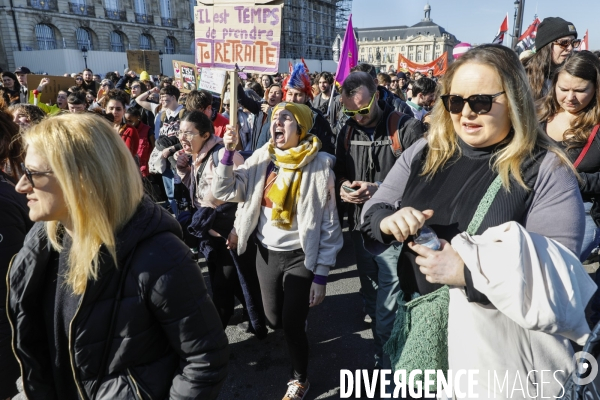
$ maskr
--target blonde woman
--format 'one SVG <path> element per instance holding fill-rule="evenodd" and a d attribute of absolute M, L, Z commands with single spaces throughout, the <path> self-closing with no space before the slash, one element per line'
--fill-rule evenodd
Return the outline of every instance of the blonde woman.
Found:
<path fill-rule="evenodd" d="M 83 114 L 66 114 L 45 120 L 30 129 L 23 137 L 26 147 L 25 172 L 15 188 L 27 196 L 30 218 L 36 223 L 26 238 L 24 246 L 14 260 L 8 274 L 8 316 L 13 329 L 13 348 L 22 368 L 24 394 L 30 399 L 201 398 L 215 399 L 226 375 L 228 344 L 216 311 L 208 295 L 200 270 L 183 242 L 178 222 L 143 194 L 141 177 L 134 160 L 123 142 L 108 123 L 98 116 Z"/>
<path fill-rule="evenodd" d="M 404 152 L 379 189 L 363 209 L 363 236 L 366 248 L 373 253 L 379 253 L 395 241 L 406 242 L 399 259 L 398 274 L 405 301 L 416 295 L 427 295 L 446 285 L 450 286 L 450 302 L 448 326 L 448 353 L 450 370 L 480 369 L 480 377 L 488 377 L 484 371 L 495 371 L 503 376 L 508 370 L 510 383 L 520 374 L 529 392 L 534 394 L 536 382 L 549 381 L 538 372 L 527 375 L 529 371 L 558 370 L 552 382 L 544 385 L 544 393 L 558 393 L 572 368 L 573 350 L 567 338 L 583 343 L 589 328 L 581 326 L 561 325 L 571 304 L 560 297 L 566 287 L 574 286 L 575 297 L 582 300 L 573 310 L 581 315 L 591 293 L 563 275 L 559 281 L 548 281 L 542 297 L 551 296 L 559 311 L 550 306 L 543 308 L 524 294 L 538 283 L 536 273 L 519 281 L 519 269 L 529 262 L 528 253 L 513 253 L 516 245 L 491 264 L 483 262 L 477 269 L 465 252 L 464 232 L 481 223 L 470 235 L 483 235 L 489 229 L 514 220 L 523 227 L 522 235 L 534 233 L 553 240 L 570 255 L 566 261 L 577 258 L 583 237 L 584 215 L 577 180 L 567 158 L 539 128 L 525 72 L 514 52 L 502 46 L 484 45 L 469 51 L 452 64 L 440 85 L 440 95 L 432 113 L 429 134 Z M 439 252 L 412 242 L 425 223 L 441 238 Z M 477 259 L 486 261 L 498 243 L 479 248 Z M 486 383 L 482 378 L 476 390 L 480 398 L 488 398 Z M 514 309 L 528 313 L 527 324 L 519 325 Z M 496 271 L 487 275 L 491 288 L 485 285 L 486 277 L 480 271 Z M 504 285 L 515 280 L 519 283 L 508 288 Z M 472 236 L 472 245 L 482 238 Z M 502 276 L 494 282 L 492 276 Z"/>

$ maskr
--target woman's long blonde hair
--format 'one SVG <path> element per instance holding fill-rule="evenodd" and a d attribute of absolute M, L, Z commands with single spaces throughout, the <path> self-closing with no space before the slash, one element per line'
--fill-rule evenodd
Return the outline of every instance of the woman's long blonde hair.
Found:
<path fill-rule="evenodd" d="M 445 165 L 460 148 L 458 144 L 458 137 L 454 129 L 450 113 L 446 111 L 439 96 L 443 94 L 450 94 L 452 81 L 457 70 L 462 66 L 468 63 L 475 63 L 485 65 L 493 68 L 499 76 L 508 101 L 508 109 L 513 131 L 506 146 L 497 153 L 493 160 L 492 168 L 499 173 L 505 190 L 510 190 L 510 177 L 514 178 L 519 185 L 529 190 L 523 179 L 521 168 L 523 161 L 532 156 L 535 146 L 540 146 L 556 153 L 561 161 L 569 167 L 570 163 L 563 151 L 542 132 L 538 122 L 534 103 L 526 73 L 517 56 L 511 49 L 498 45 L 483 45 L 470 50 L 451 65 L 438 87 L 438 99 L 431 115 L 431 124 L 427 137 L 429 148 L 422 174 L 432 176 Z"/>
<path fill-rule="evenodd" d="M 68 211 L 72 228 L 72 244 L 68 259 L 69 266 L 66 281 L 75 294 L 83 294 L 89 279 L 98 279 L 100 248 L 104 245 L 117 266 L 116 247 L 116 233 L 130 220 L 140 203 L 144 193 L 140 174 L 135 162 L 123 141 L 103 118 L 90 114 L 65 114 L 46 119 L 26 132 L 23 138 L 27 148 L 34 148 L 36 152 L 46 159 L 60 185 Z M 62 250 L 60 236 L 63 228 L 58 221 L 47 221 L 45 226 L 48 237 L 54 249 L 58 251 Z"/>

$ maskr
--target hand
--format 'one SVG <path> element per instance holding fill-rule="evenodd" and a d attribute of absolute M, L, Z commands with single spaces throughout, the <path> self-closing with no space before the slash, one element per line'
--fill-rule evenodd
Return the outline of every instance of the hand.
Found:
<path fill-rule="evenodd" d="M 408 244 L 410 249 L 419 255 L 414 260 L 419 266 L 420 271 L 426 276 L 426 280 L 431 283 L 444 284 L 452 286 L 466 286 L 464 275 L 464 262 L 460 256 L 447 241 L 440 239 L 441 247 L 437 252 L 424 246 L 416 244 L 412 242 Z"/>
<path fill-rule="evenodd" d="M 162 157 L 165 158 L 169 158 L 167 157 L 171 156 L 171 148 L 165 148 L 162 152 Z"/>
<path fill-rule="evenodd" d="M 340 195 L 343 201 L 345 202 L 357 204 L 362 204 L 371 198 L 378 188 L 376 184 L 374 183 L 363 181 L 345 181 L 341 186 L 347 186 L 358 190 L 354 192 L 346 192 L 343 187 L 340 187 Z"/>
<path fill-rule="evenodd" d="M 326 285 L 321 285 L 314 282 L 313 282 L 310 289 L 309 302 L 309 307 L 317 306 L 318 305 L 324 300 L 326 293 Z"/>
<path fill-rule="evenodd" d="M 39 88 L 43 88 L 42 89 L 50 82 L 49 78 L 44 78 L 40 81 L 39 86 Z"/>
<path fill-rule="evenodd" d="M 129 73 L 129 76 L 133 78 L 136 78 L 137 76 L 135 71 L 131 70 Z"/>
<path fill-rule="evenodd" d="M 428 210 L 420 211 L 410 207 L 404 207 L 397 211 L 393 214 L 383 219 L 380 224 L 380 228 L 381 232 L 387 235 L 393 235 L 396 240 L 403 242 L 411 235 L 415 235 L 418 231 L 424 225 L 425 221 L 433 216 L 434 210 Z"/>
<path fill-rule="evenodd" d="M 270 107 L 269 104 L 265 103 L 262 103 L 261 105 L 261 109 L 265 115 L 268 111 Z"/>
<path fill-rule="evenodd" d="M 232 232 L 231 232 L 228 237 L 226 243 L 228 249 L 231 250 L 235 250 L 237 249 L 238 241 L 238 237 L 236 233 Z"/>
<path fill-rule="evenodd" d="M 225 145 L 226 149 L 230 150 L 235 149 L 236 146 L 238 142 L 238 135 L 231 125 L 227 125 L 226 130 L 223 136 L 223 144 Z"/>
<path fill-rule="evenodd" d="M 151 89 L 147 92 L 150 94 L 157 93 L 157 95 L 160 91 L 160 88 L 159 87 L 155 87 Z"/>

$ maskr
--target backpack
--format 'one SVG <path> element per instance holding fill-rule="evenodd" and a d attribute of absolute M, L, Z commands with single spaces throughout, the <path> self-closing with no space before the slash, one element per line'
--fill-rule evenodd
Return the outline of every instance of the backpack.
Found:
<path fill-rule="evenodd" d="M 411 118 L 407 115 L 394 110 L 387 118 L 387 128 L 388 138 L 383 140 L 371 141 L 363 141 L 351 140 L 353 130 L 353 126 L 348 126 L 344 140 L 344 146 L 347 152 L 351 144 L 352 145 L 373 147 L 377 147 L 389 145 L 395 157 L 399 157 L 403 151 L 403 149 L 400 138 L 400 124 L 407 118 Z"/>

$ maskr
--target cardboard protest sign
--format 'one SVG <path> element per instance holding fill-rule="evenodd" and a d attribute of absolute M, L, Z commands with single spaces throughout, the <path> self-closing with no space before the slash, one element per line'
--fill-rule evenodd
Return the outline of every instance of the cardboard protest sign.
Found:
<path fill-rule="evenodd" d="M 283 4 L 241 5 L 237 4 L 199 5 L 194 8 L 196 66 L 201 67 L 213 67 L 233 70 L 237 64 L 249 72 L 277 72 L 280 53 L 282 14 Z"/>
<path fill-rule="evenodd" d="M 158 51 L 142 50 L 127 50 L 127 55 L 128 67 L 139 75 L 142 71 L 146 71 L 150 75 L 160 75 L 160 59 Z"/>
<path fill-rule="evenodd" d="M 429 63 L 425 64 L 421 64 L 413 62 L 408 59 L 401 54 L 398 55 L 398 70 L 406 72 L 406 71 L 410 71 L 412 73 L 416 72 L 427 73 L 428 70 L 433 69 L 434 76 L 439 76 L 445 74 L 448 64 L 448 53 L 444 52 L 440 57 Z"/>
<path fill-rule="evenodd" d="M 227 71 L 210 68 L 202 68 L 201 72 L 199 88 L 207 90 L 211 92 L 221 94 L 226 78 Z"/>
<path fill-rule="evenodd" d="M 174 80 L 173 84 L 183 93 L 188 93 L 193 90 L 197 88 L 197 77 L 196 66 L 192 64 L 175 60 L 173 60 Z"/>
<path fill-rule="evenodd" d="M 46 85 L 37 100 L 42 103 L 46 103 L 55 104 L 59 90 L 67 91 L 68 88 L 76 85 L 74 78 L 70 77 L 58 76 L 42 75 L 28 74 L 27 79 L 28 87 L 31 91 L 37 88 L 43 78 L 49 79 L 49 83 Z"/>

